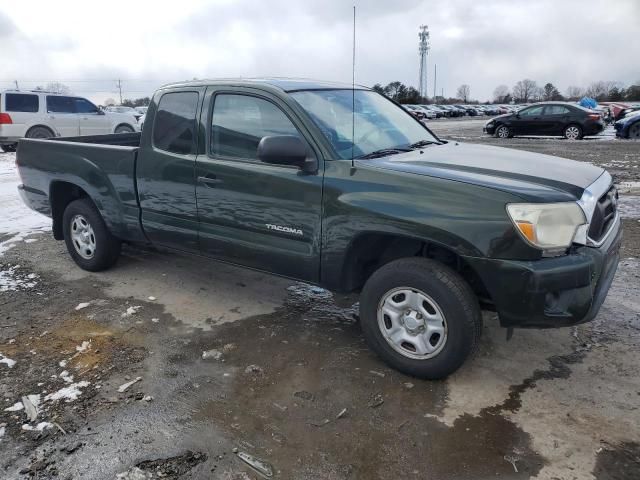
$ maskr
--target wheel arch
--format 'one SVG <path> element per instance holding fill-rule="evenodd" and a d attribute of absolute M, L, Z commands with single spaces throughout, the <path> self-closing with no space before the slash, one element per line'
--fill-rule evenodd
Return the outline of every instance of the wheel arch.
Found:
<path fill-rule="evenodd" d="M 437 241 L 400 234 L 381 232 L 363 232 L 351 241 L 345 256 L 342 270 L 340 290 L 347 292 L 360 291 L 370 276 L 381 267 L 395 260 L 414 257 L 428 258 L 451 268 L 460 274 L 470 286 L 481 302 L 491 305 L 492 301 L 487 289 L 481 279 L 465 260 L 463 256 L 452 248 Z"/>
<path fill-rule="evenodd" d="M 49 131 L 52 135 L 52 137 L 55 137 L 59 134 L 50 126 L 45 124 L 37 123 L 38 124 L 31 125 L 27 130 L 25 133 L 25 137 L 28 137 L 29 133 L 35 129 L 38 128 L 43 128 Z"/>
<path fill-rule="evenodd" d="M 127 127 L 131 129 L 133 131 L 131 132 L 136 132 L 136 127 L 131 124 L 127 122 L 119 122 L 114 126 L 113 130 L 114 134 L 116 130 L 120 127 Z"/>
<path fill-rule="evenodd" d="M 64 212 L 66 208 L 72 201 L 83 198 L 88 198 L 95 206 L 95 203 L 84 189 L 74 183 L 57 180 L 50 183 L 49 197 L 52 216 L 52 225 L 53 235 L 56 240 L 63 240 L 64 238 L 62 221 Z"/>

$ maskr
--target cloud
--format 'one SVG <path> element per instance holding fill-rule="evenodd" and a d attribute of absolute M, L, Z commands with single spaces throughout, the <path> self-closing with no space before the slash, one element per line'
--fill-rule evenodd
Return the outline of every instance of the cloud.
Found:
<path fill-rule="evenodd" d="M 1 61 L 0 88 L 6 88 L 14 78 L 27 87 L 65 79 L 74 90 L 97 101 L 116 96 L 115 79 L 124 79 L 125 97 L 148 95 L 161 84 L 181 79 L 240 76 L 299 76 L 344 81 L 351 81 L 352 3 L 337 0 L 318 2 L 294 2 L 282 0 L 189 0 L 153 3 L 112 0 L 108 8 L 97 12 L 92 2 L 64 0 L 34 9 L 28 3 L 0 0 Z M 428 58 L 429 94 L 433 92 L 433 66 L 438 64 L 438 93 L 453 94 L 459 84 L 470 83 L 472 98 L 488 99 L 497 84 L 511 85 L 526 76 L 543 84 L 550 81 L 563 90 L 570 85 L 585 85 L 596 80 L 620 80 L 627 85 L 638 80 L 637 60 L 640 56 L 640 44 L 632 38 L 640 18 L 640 1 L 572 0 L 539 0 L 535 2 L 446 0 L 358 0 L 357 5 L 357 37 L 356 80 L 362 84 L 386 83 L 396 79 L 414 86 L 418 83 L 417 26 L 428 23 L 431 34 L 431 50 Z"/>

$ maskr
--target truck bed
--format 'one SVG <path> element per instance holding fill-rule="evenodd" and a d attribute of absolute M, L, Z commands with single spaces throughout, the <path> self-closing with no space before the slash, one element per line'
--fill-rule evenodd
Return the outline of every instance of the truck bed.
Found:
<path fill-rule="evenodd" d="M 141 133 L 127 133 L 89 136 L 67 137 L 47 139 L 20 139 L 16 161 L 23 184 L 19 188 L 24 201 L 34 209 L 46 215 L 54 217 L 58 214 L 55 210 L 57 192 L 64 191 L 66 185 L 72 185 L 81 190 L 80 195 L 85 195 L 91 198 L 113 233 L 124 240 L 139 241 L 145 240 L 140 224 L 140 213 L 136 180 L 136 165 Z"/>

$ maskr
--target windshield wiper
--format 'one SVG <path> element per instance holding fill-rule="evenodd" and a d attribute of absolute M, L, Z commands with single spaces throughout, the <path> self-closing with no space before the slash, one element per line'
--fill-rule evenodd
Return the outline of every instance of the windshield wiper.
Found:
<path fill-rule="evenodd" d="M 405 152 L 409 152 L 413 149 L 401 147 L 395 147 L 393 148 L 386 148 L 374 151 L 367 154 L 361 155 L 354 158 L 357 159 L 370 159 L 377 158 L 385 156 L 397 154 Z"/>
<path fill-rule="evenodd" d="M 439 144 L 441 143 L 433 140 L 421 140 L 419 141 L 409 145 L 409 148 L 414 149 L 433 144 Z"/>

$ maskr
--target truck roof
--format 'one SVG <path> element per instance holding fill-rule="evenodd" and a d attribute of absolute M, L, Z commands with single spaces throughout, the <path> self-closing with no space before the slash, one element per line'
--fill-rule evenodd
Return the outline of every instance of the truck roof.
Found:
<path fill-rule="evenodd" d="M 161 89 L 180 87 L 218 85 L 220 84 L 238 86 L 266 86 L 279 89 L 286 92 L 291 92 L 301 90 L 343 89 L 351 89 L 352 85 L 348 83 L 326 81 L 300 78 L 268 77 L 266 78 L 229 78 L 207 79 L 179 82 L 163 85 Z M 356 84 L 355 88 L 361 90 L 369 90 L 369 88 L 361 85 Z"/>

